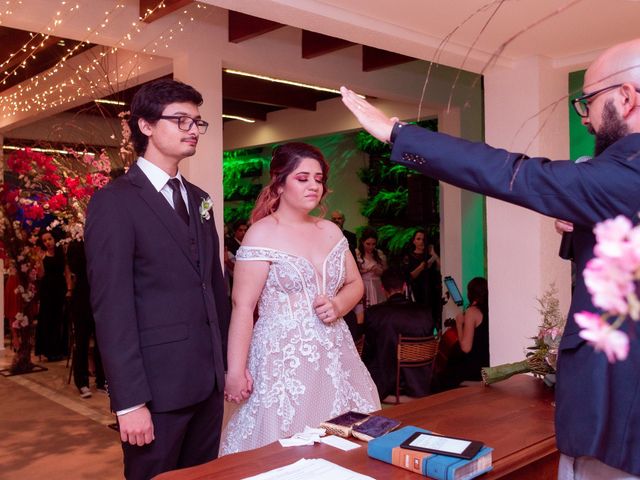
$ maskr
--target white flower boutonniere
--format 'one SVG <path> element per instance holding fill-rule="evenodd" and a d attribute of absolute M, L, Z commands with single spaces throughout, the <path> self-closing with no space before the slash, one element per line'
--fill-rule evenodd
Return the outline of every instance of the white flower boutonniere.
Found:
<path fill-rule="evenodd" d="M 206 220 L 210 220 L 211 216 L 211 211 L 213 207 L 213 202 L 210 196 L 205 199 L 203 198 L 199 208 L 200 218 L 202 224 Z"/>

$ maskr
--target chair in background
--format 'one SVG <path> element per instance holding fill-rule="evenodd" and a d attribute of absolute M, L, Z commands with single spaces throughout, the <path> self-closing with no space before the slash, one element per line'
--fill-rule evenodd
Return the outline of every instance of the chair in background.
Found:
<path fill-rule="evenodd" d="M 396 391 L 396 404 L 400 403 L 400 372 L 401 368 L 409 368 L 422 367 L 432 365 L 437 354 L 439 341 L 438 337 L 433 336 L 425 337 L 415 337 L 399 335 L 397 347 Z"/>

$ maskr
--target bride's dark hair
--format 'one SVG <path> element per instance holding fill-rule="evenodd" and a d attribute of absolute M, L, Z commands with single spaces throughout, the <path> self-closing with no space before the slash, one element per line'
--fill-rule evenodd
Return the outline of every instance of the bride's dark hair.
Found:
<path fill-rule="evenodd" d="M 316 160 L 320 165 L 322 172 L 322 182 L 323 190 L 320 202 L 321 215 L 325 216 L 327 208 L 323 203 L 325 197 L 328 192 L 326 184 L 329 170 L 329 166 L 320 150 L 314 146 L 299 142 L 290 142 L 279 146 L 274 149 L 272 153 L 272 159 L 270 165 L 270 181 L 268 185 L 263 188 L 256 201 L 256 203 L 251 215 L 251 223 L 254 223 L 276 211 L 279 205 L 279 199 L 280 195 L 277 191 L 284 186 L 287 176 L 291 174 L 298 166 L 303 158 L 310 158 Z"/>

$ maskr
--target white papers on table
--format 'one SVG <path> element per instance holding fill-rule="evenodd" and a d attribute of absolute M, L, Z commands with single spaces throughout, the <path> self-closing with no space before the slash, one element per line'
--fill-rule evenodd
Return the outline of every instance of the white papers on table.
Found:
<path fill-rule="evenodd" d="M 372 477 L 366 476 L 353 471 L 323 459 L 301 459 L 295 463 L 282 467 L 254 476 L 245 478 L 244 480 L 324 480 L 328 479 L 335 480 L 376 480 Z"/>
<path fill-rule="evenodd" d="M 324 428 L 313 428 L 306 426 L 303 432 L 296 433 L 291 437 L 287 439 L 279 439 L 279 443 L 284 447 L 299 446 L 305 446 L 312 445 L 316 442 L 320 442 L 320 437 L 324 436 L 326 432 Z"/>
<path fill-rule="evenodd" d="M 360 445 L 356 443 L 334 435 L 330 435 L 319 439 L 320 442 L 334 447 L 344 451 L 348 451 L 356 448 L 360 448 Z"/>

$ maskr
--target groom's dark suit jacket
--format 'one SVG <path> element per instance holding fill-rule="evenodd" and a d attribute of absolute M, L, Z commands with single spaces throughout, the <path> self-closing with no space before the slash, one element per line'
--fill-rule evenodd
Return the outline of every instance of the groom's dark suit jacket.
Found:
<path fill-rule="evenodd" d="M 640 322 L 625 321 L 624 329 L 630 334 L 630 352 L 627 360 L 610 364 L 603 353 L 596 352 L 581 338 L 572 314 L 584 310 L 596 312 L 584 283 L 582 273 L 588 260 L 592 258 L 595 239 L 592 231 L 595 223 L 623 214 L 637 223 L 640 206 L 640 134 L 631 134 L 618 141 L 593 160 L 578 164 L 568 161 L 553 161 L 543 158 L 533 158 L 435 133 L 413 126 L 395 126 L 392 160 L 417 169 L 423 173 L 460 187 L 520 205 L 550 216 L 574 222 L 573 244 L 578 275 L 566 326 L 560 346 L 556 392 L 556 429 L 558 448 L 569 456 L 593 456 L 611 466 L 640 476 Z"/>
<path fill-rule="evenodd" d="M 223 390 L 225 349 L 229 317 L 229 308 L 219 258 L 219 244 L 212 214 L 209 220 L 201 219 L 199 207 L 207 193 L 183 179 L 189 202 L 190 226 L 185 224 L 162 195 L 154 187 L 139 167 L 134 164 L 127 174 L 115 180 L 93 196 L 88 209 L 85 237 L 93 309 L 96 323 L 98 341 L 103 358 L 113 410 L 117 411 L 143 403 L 153 412 L 166 412 L 193 405 L 209 397 L 214 388 Z"/>

